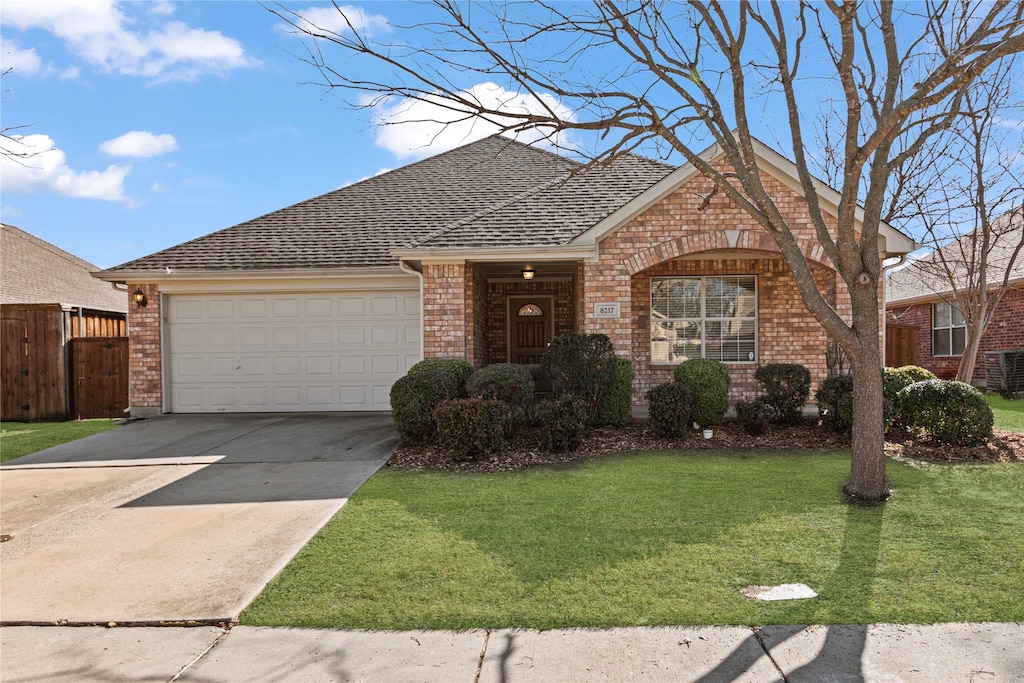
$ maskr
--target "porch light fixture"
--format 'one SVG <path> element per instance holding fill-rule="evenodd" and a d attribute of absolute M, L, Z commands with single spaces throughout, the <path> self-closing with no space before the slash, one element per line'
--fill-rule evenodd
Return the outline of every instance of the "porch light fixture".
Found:
<path fill-rule="evenodd" d="M 532 280 L 535 275 L 535 270 L 528 267 L 520 271 L 524 280 Z"/>
<path fill-rule="evenodd" d="M 132 300 L 136 303 L 138 307 L 146 307 L 147 303 L 147 298 L 141 287 L 138 287 L 132 295 Z"/>

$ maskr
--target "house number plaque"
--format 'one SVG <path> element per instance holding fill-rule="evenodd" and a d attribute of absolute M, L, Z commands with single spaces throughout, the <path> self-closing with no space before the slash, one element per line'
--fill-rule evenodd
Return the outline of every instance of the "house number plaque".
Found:
<path fill-rule="evenodd" d="M 621 310 L 619 302 L 610 302 L 608 303 L 594 303 L 594 318 L 621 318 Z"/>

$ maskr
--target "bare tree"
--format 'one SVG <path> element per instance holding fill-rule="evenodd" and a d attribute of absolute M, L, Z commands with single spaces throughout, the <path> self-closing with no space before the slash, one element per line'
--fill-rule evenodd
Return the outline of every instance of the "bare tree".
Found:
<path fill-rule="evenodd" d="M 591 151 L 591 163 L 601 163 L 629 151 L 654 149 L 688 162 L 771 235 L 792 272 L 805 306 L 844 350 L 854 370 L 854 415 L 851 474 L 843 490 L 853 499 L 881 502 L 891 494 L 885 477 L 878 289 L 882 270 L 878 236 L 894 170 L 923 152 L 930 140 L 962 117 L 968 87 L 1002 60 L 1024 49 L 1024 3 L 1006 0 L 983 4 L 965 0 L 934 0 L 898 6 L 890 2 L 727 3 L 693 0 L 687 3 L 598 0 L 592 4 L 530 3 L 463 4 L 454 0 L 435 0 L 431 6 L 438 19 L 415 27 L 399 27 L 383 41 L 361 31 L 351 15 L 342 31 L 323 30 L 281 5 L 271 11 L 314 39 L 308 57 L 329 87 L 362 95 L 356 104 L 369 106 L 396 98 L 434 104 L 457 116 L 482 117 L 507 132 L 542 131 L 547 135 L 596 133 L 600 146 Z M 751 133 L 765 117 L 772 117 L 794 162 L 818 241 L 850 293 L 852 315 L 844 320 L 816 284 L 790 224 L 767 190 Z M 819 201 L 815 174 L 822 166 L 807 142 L 821 101 L 836 109 L 835 188 L 841 196 L 836 217 L 827 217 Z M 484 104 L 467 89 L 474 79 L 492 81 L 539 104 L 530 110 Z M 724 153 L 726 168 L 710 165 L 700 154 L 712 142 Z M 571 109 L 571 116 L 548 104 L 555 98 Z"/>
<path fill-rule="evenodd" d="M 971 383 L 980 344 L 1001 300 L 1024 269 L 1024 179 L 1021 174 L 1024 131 L 1021 126 L 1020 75 L 1014 59 L 1008 59 L 964 95 L 965 116 L 941 136 L 942 144 L 931 145 L 918 159 L 919 168 L 902 169 L 896 174 L 906 189 L 899 198 L 906 202 L 901 210 L 921 223 L 923 242 L 933 250 L 897 276 L 905 283 L 913 282 L 918 288 L 940 294 L 963 315 L 965 331 L 964 348 L 955 379 Z"/>
<path fill-rule="evenodd" d="M 24 160 L 35 156 L 38 152 L 21 142 L 20 137 L 16 132 L 29 126 L 24 125 L 2 125 L 0 128 L 0 156 L 10 159 L 20 164 Z M 8 68 L 0 72 L 0 80 L 8 76 L 13 72 L 13 68 Z M 3 94 L 7 94 L 7 90 L 2 90 Z"/>

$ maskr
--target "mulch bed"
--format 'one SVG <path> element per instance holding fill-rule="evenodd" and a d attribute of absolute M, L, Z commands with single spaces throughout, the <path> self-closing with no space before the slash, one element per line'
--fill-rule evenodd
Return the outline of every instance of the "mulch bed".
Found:
<path fill-rule="evenodd" d="M 774 427 L 761 436 L 750 436 L 734 421 L 715 427 L 713 439 L 706 440 L 696 431 L 682 440 L 668 439 L 654 432 L 645 420 L 635 420 L 622 427 L 595 429 L 585 440 L 581 448 L 571 453 L 548 453 L 537 431 L 527 430 L 507 445 L 502 453 L 477 461 L 455 461 L 443 450 L 432 444 L 423 446 L 401 445 L 388 462 L 389 467 L 405 469 L 423 469 L 468 472 L 491 472 L 512 471 L 540 465 L 554 465 L 582 461 L 603 455 L 623 452 L 661 450 L 706 451 L 723 450 L 755 450 L 770 451 L 793 450 L 842 450 L 850 448 L 848 441 L 811 423 L 793 427 Z M 935 443 L 926 438 L 890 437 L 885 446 L 886 454 L 892 457 L 935 462 L 1024 462 L 1024 434 L 996 430 L 993 439 L 984 446 L 969 448 Z"/>

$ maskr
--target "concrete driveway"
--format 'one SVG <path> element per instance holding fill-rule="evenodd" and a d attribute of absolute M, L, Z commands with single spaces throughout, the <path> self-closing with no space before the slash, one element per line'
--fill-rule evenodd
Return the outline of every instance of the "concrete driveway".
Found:
<path fill-rule="evenodd" d="M 168 415 L 145 420 L 15 460 L 0 467 L 0 533 L 13 537 L 0 545 L 0 621 L 4 624 L 49 623 L 99 623 L 216 622 L 233 620 L 309 539 L 388 458 L 397 442 L 389 413 L 220 415 Z"/>

